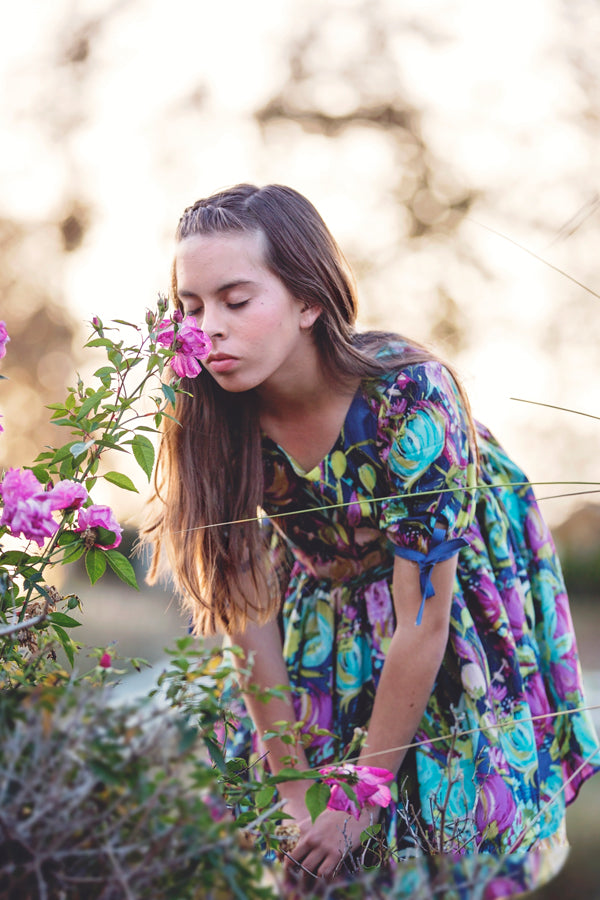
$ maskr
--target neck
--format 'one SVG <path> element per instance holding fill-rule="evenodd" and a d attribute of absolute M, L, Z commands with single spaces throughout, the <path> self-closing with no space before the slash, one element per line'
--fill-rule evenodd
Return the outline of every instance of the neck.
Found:
<path fill-rule="evenodd" d="M 296 417 L 304 412 L 313 411 L 321 407 L 332 393 L 339 393 L 339 387 L 323 369 L 316 347 L 312 344 L 300 359 L 292 360 L 285 372 L 259 386 L 256 390 L 260 419 L 283 420 Z"/>

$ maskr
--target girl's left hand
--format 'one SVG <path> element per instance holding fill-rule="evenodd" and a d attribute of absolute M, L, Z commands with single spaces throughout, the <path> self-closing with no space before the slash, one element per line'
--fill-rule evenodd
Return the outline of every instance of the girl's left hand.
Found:
<path fill-rule="evenodd" d="M 364 808 L 358 821 L 347 812 L 327 809 L 311 824 L 310 818 L 300 822 L 301 836 L 296 846 L 286 861 L 286 868 L 293 877 L 307 886 L 311 880 L 311 876 L 329 881 L 335 877 L 345 856 L 360 847 L 360 835 L 367 828 L 376 822 L 378 810 L 371 808 Z"/>

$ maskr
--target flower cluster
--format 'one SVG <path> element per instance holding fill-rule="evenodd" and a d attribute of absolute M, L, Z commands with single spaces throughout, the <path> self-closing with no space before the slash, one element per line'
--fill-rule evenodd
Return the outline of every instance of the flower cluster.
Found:
<path fill-rule="evenodd" d="M 196 377 L 201 370 L 200 359 L 204 359 L 210 354 L 212 347 L 210 339 L 206 333 L 201 330 L 194 318 L 190 317 L 184 318 L 180 311 L 175 311 L 171 319 L 164 319 L 157 327 L 156 342 L 176 352 L 170 363 L 172 369 L 178 377 Z"/>
<path fill-rule="evenodd" d="M 108 507 L 81 507 L 88 499 L 88 493 L 83 485 L 74 481 L 62 480 L 49 489 L 45 489 L 31 470 L 10 468 L 0 484 L 0 495 L 3 501 L 3 507 L 0 526 L 5 526 L 14 537 L 22 536 L 28 540 L 35 540 L 41 548 L 47 538 L 52 537 L 60 527 L 52 512 L 78 510 L 78 522 L 75 530 L 79 532 L 99 525 L 114 533 L 116 540 L 111 546 L 117 546 L 121 538 L 121 529 Z"/>
<path fill-rule="evenodd" d="M 391 792 L 388 784 L 393 781 L 394 777 L 390 771 L 385 769 L 366 766 L 357 766 L 347 763 L 342 765 L 325 766 L 318 770 L 323 779 L 324 783 L 331 786 L 330 797 L 326 808 L 348 812 L 358 820 L 364 807 L 387 807 L 391 801 Z M 348 783 L 352 788 L 356 797 L 356 803 L 349 797 L 340 785 L 340 780 Z"/>

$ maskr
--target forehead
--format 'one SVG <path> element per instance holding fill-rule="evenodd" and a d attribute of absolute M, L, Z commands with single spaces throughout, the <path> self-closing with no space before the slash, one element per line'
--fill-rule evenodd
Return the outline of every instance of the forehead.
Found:
<path fill-rule="evenodd" d="M 189 236 L 177 243 L 175 251 L 175 264 L 178 286 L 182 287 L 182 281 L 201 279 L 207 286 L 216 288 L 215 281 L 221 281 L 223 277 L 250 277 L 266 271 L 265 256 L 265 237 L 259 230 L 252 232 L 231 232 Z"/>

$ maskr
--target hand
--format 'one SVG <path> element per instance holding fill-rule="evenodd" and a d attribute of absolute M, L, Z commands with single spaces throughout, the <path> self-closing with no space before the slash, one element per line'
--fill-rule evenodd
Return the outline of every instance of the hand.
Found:
<path fill-rule="evenodd" d="M 322 878 L 328 881 L 332 880 L 338 872 L 345 857 L 360 846 L 360 834 L 377 820 L 378 809 L 365 808 L 358 820 L 346 812 L 326 809 L 312 825 L 310 817 L 295 817 L 300 830 L 300 838 L 294 850 L 287 856 L 286 867 L 290 874 L 298 875 L 298 866 L 300 865 L 299 879 L 307 888 L 313 878 Z"/>

